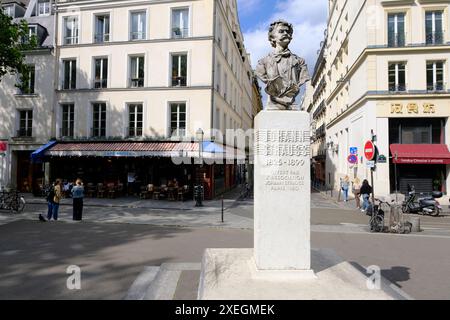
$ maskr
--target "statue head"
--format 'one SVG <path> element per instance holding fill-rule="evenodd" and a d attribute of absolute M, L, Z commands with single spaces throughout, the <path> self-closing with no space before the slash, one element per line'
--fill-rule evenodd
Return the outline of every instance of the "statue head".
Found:
<path fill-rule="evenodd" d="M 286 49 L 292 40 L 293 32 L 293 25 L 283 20 L 277 20 L 270 25 L 268 35 L 269 41 L 274 49 L 278 44 Z"/>

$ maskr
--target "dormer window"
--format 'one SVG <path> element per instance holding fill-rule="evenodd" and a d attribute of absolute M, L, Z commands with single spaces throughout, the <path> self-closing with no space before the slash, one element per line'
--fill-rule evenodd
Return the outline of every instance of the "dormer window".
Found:
<path fill-rule="evenodd" d="M 14 4 L 12 5 L 4 6 L 3 8 L 4 14 L 12 18 L 15 18 L 14 9 Z"/>
<path fill-rule="evenodd" d="M 29 25 L 28 28 L 28 36 L 24 36 L 22 40 L 22 43 L 29 43 L 30 41 L 33 37 L 37 37 L 37 26 L 35 25 Z"/>
<path fill-rule="evenodd" d="M 50 15 L 51 13 L 51 11 L 50 0 L 38 0 L 38 14 L 39 16 L 43 16 Z"/>

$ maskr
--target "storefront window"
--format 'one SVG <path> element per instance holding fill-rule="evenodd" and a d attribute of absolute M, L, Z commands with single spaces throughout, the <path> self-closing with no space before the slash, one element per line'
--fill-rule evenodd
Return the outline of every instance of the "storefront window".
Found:
<path fill-rule="evenodd" d="M 390 144 L 443 144 L 443 119 L 390 119 Z"/>

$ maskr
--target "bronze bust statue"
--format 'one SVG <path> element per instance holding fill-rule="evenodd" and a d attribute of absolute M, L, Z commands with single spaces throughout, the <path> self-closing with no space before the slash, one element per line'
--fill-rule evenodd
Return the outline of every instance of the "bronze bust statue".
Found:
<path fill-rule="evenodd" d="M 264 58 L 259 61 L 256 70 L 256 76 L 267 85 L 265 91 L 269 97 L 269 101 L 265 109 L 268 110 L 292 110 L 295 100 L 299 93 L 302 85 L 310 79 L 306 64 L 304 59 L 292 53 L 288 48 L 293 36 L 293 26 L 287 22 L 281 20 L 271 23 L 269 30 L 269 39 L 274 51 Z"/>

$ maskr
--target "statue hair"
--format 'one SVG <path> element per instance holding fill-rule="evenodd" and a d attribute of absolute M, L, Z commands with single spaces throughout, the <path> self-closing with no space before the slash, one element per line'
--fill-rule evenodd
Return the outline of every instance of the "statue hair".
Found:
<path fill-rule="evenodd" d="M 286 26 L 289 28 L 289 32 L 292 37 L 294 31 L 293 29 L 293 25 L 283 20 L 278 20 L 270 24 L 269 28 L 268 37 L 270 44 L 271 42 L 272 47 L 276 47 L 276 45 L 273 39 L 272 35 L 275 30 L 277 26 L 282 25 L 282 26 Z"/>

